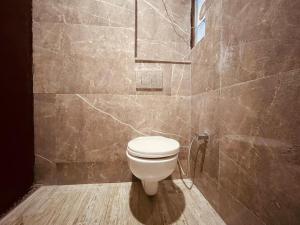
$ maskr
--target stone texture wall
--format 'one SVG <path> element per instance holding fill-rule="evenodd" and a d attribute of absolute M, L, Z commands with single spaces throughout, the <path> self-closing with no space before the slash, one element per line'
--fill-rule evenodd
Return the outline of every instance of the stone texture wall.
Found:
<path fill-rule="evenodd" d="M 161 0 L 110 0 L 60 1 L 33 0 L 33 50 L 34 74 L 36 182 L 47 184 L 83 183 L 98 182 L 118 182 L 131 180 L 131 174 L 128 168 L 125 153 L 127 143 L 130 139 L 145 134 L 169 136 L 179 140 L 182 146 L 181 158 L 185 158 L 185 151 L 190 139 L 190 133 L 200 133 L 208 131 L 210 135 L 208 146 L 197 156 L 195 148 L 192 153 L 196 163 L 196 185 L 203 193 L 228 224 L 296 224 L 299 220 L 300 167 L 299 156 L 299 83 L 300 47 L 299 10 L 299 1 L 263 0 L 258 1 L 206 0 L 200 16 L 205 15 L 207 26 L 205 38 L 192 49 L 192 66 L 168 63 L 136 63 L 135 58 L 148 60 L 179 61 L 189 60 L 190 1 L 186 0 L 177 1 L 167 0 L 165 6 Z M 164 87 L 162 91 L 135 91 L 135 74 L 141 71 L 162 71 Z"/>
<path fill-rule="evenodd" d="M 135 0 L 89 0 L 61 1 L 33 0 L 33 42 L 35 125 L 36 183 L 55 184 L 128 181 L 132 178 L 127 163 L 125 153 L 127 144 L 130 139 L 143 135 L 164 135 L 178 139 L 183 147 L 181 154 L 182 159 L 189 141 L 190 131 L 190 65 L 150 63 L 135 63 L 135 51 L 139 59 L 163 60 L 167 61 L 174 60 L 180 61 L 188 59 L 188 48 L 190 24 L 190 1 L 167 1 L 164 7 L 161 0 L 139 0 L 135 8 Z M 163 91 L 136 91 L 135 80 L 136 72 L 141 70 L 154 71 L 162 71 L 164 86 Z M 134 27 L 137 14 L 137 31 Z"/>
<path fill-rule="evenodd" d="M 181 61 L 189 58 L 190 50 L 190 33 L 191 29 L 190 24 L 190 14 L 191 6 L 189 0 L 182 0 L 174 1 L 170 0 L 166 1 L 160 0 L 144 0 L 140 1 L 138 0 L 137 15 L 138 19 L 137 28 L 137 54 L 138 58 L 162 60 L 168 60 Z"/>
<path fill-rule="evenodd" d="M 299 115 L 300 71 L 300 19 L 299 14 L 300 6 L 299 1 L 262 0 L 256 1 L 206 0 L 201 14 L 206 16 L 207 29 L 205 38 L 192 50 L 192 100 L 191 107 L 192 133 L 208 131 L 211 135 L 207 148 L 198 155 L 196 165 L 196 185 L 203 193 L 228 224 L 252 225 L 257 224 L 297 224 L 300 220 L 299 210 L 300 176 L 300 141 L 299 136 L 300 119 Z M 196 148 L 192 154 L 196 160 Z M 206 152 L 203 166 L 202 157 Z"/>

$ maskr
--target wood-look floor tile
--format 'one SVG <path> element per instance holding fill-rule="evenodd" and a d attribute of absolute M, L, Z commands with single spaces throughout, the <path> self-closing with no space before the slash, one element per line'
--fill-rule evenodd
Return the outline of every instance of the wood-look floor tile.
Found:
<path fill-rule="evenodd" d="M 36 191 L 7 215 L 0 221 L 0 225 L 89 225 L 108 224 L 123 225 L 146 224 L 151 225 L 174 224 L 183 224 L 223 225 L 225 224 L 219 216 L 199 191 L 195 187 L 191 190 L 187 190 L 180 180 L 171 181 L 165 180 L 159 184 L 159 191 L 157 195 L 153 197 L 146 196 L 140 183 L 141 182 L 102 184 L 64 185 L 60 186 L 43 186 Z"/>

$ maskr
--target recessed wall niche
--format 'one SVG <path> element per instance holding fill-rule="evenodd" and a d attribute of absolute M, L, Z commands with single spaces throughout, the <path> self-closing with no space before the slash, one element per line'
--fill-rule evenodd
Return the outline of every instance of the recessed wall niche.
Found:
<path fill-rule="evenodd" d="M 190 14 L 184 13 L 190 11 L 190 0 L 178 1 L 157 1 L 153 0 L 147 1 L 140 0 L 142 1 L 136 1 L 136 43 L 136 56 L 138 59 L 142 59 L 166 61 L 185 61 L 189 59 L 190 47 Z"/>

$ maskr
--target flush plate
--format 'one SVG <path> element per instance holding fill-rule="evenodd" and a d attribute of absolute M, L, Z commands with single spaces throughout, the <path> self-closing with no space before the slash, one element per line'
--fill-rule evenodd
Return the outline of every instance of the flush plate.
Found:
<path fill-rule="evenodd" d="M 163 88 L 163 75 L 161 70 L 139 70 L 141 71 L 136 71 L 136 90 L 151 90 L 149 91 L 156 90 L 162 90 Z"/>

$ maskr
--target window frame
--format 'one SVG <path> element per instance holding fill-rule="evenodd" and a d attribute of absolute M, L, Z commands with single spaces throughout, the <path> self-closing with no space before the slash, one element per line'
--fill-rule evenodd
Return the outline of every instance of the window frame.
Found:
<path fill-rule="evenodd" d="M 201 7 L 198 11 L 198 5 L 197 3 L 202 0 L 200 0 L 192 0 L 191 9 L 191 39 L 190 43 L 191 49 L 199 42 L 202 40 L 202 39 L 197 42 L 196 41 L 196 32 L 197 26 L 199 26 L 204 20 L 206 24 L 206 20 L 205 16 L 203 16 L 200 21 L 198 17 L 199 17 L 201 10 L 201 9 L 205 3 L 206 0 L 203 0 L 202 1 Z M 198 22 L 200 23 L 197 23 Z M 204 31 L 205 33 L 205 30 Z"/>

